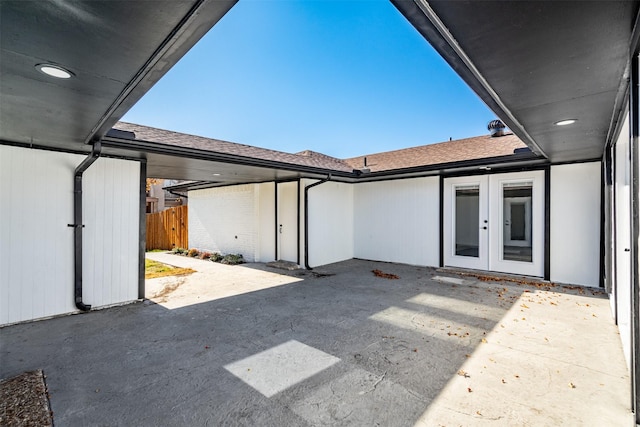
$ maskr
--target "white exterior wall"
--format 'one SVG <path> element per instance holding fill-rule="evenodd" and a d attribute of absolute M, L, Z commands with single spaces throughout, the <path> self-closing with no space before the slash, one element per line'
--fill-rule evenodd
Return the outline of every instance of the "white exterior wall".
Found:
<path fill-rule="evenodd" d="M 256 191 L 257 199 L 256 210 L 258 229 L 258 237 L 259 241 L 255 261 L 258 262 L 269 262 L 276 259 L 275 250 L 275 182 L 268 183 L 256 184 Z"/>
<path fill-rule="evenodd" d="M 353 258 L 354 254 L 354 221 L 353 198 L 354 190 L 353 185 L 329 181 L 308 190 L 308 202 L 309 212 L 308 216 L 309 228 L 308 257 L 310 266 L 313 267 L 341 261 Z M 318 181 L 305 179 L 301 182 L 303 187 Z M 303 225 L 301 233 L 304 233 Z"/>
<path fill-rule="evenodd" d="M 439 266 L 439 177 L 434 177 L 356 184 L 354 191 L 354 232 L 355 238 L 354 257 L 364 259 L 404 263 L 425 266 Z"/>
<path fill-rule="evenodd" d="M 73 222 L 73 193 L 74 169 L 86 156 L 5 146 L 0 146 L 0 325 L 52 316 L 76 311 L 74 303 L 74 262 L 73 229 L 67 225 Z M 100 158 L 84 173 L 84 207 L 83 300 L 95 308 L 136 300 L 138 295 L 139 215 L 139 180 L 140 166 L 138 162 Z"/>
<path fill-rule="evenodd" d="M 241 253 L 247 262 L 254 262 L 258 251 L 258 244 L 260 240 L 258 236 L 259 226 L 258 216 L 259 208 L 259 197 L 256 185 L 252 184 L 247 184 L 191 191 L 188 193 L 189 205 L 189 222 L 188 239 L 191 247 L 212 252 L 218 252 L 222 254 Z"/>
<path fill-rule="evenodd" d="M 615 175 L 614 179 L 615 201 L 615 231 L 613 248 L 615 255 L 615 280 L 612 291 L 611 300 L 618 307 L 612 307 L 617 315 L 616 323 L 618 324 L 623 349 L 629 370 L 632 371 L 632 345 L 631 341 L 632 329 L 632 273 L 631 269 L 632 263 L 630 248 L 632 244 L 631 178 L 629 117 L 628 114 L 615 147 Z"/>
<path fill-rule="evenodd" d="M 554 281 L 598 287 L 600 279 L 600 236 L 601 162 L 551 166 L 551 252 L 550 279 Z"/>

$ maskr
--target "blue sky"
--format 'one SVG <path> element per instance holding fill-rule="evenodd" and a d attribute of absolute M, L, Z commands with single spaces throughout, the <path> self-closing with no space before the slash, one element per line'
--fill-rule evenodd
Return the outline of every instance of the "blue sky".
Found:
<path fill-rule="evenodd" d="M 125 115 L 122 120 L 155 127 L 289 152 L 296 152 L 309 149 L 342 158 L 480 135 L 488 133 L 485 125 L 496 117 L 405 19 L 388 0 L 355 1 L 240 0 L 218 24 Z"/>

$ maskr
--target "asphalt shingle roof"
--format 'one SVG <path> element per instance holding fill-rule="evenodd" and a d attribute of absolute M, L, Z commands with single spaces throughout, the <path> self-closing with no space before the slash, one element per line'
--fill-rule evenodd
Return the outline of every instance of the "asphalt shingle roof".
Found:
<path fill-rule="evenodd" d="M 372 172 L 401 169 L 507 156 L 523 151 L 527 152 L 529 148 L 516 136 L 511 134 L 500 137 L 493 137 L 486 135 L 379 153 L 375 153 L 346 159 L 338 159 L 315 151 L 307 150 L 294 154 L 176 132 L 119 121 L 114 128 L 134 133 L 137 140 L 239 156 L 249 159 L 257 159 L 318 168 L 332 171 L 351 172 L 355 169 L 364 169 L 364 158 L 368 159 L 366 167 Z"/>
<path fill-rule="evenodd" d="M 133 132 L 136 139 L 151 142 L 167 145 L 190 148 L 218 153 L 227 154 L 251 158 L 311 167 L 335 171 L 352 172 L 352 168 L 342 161 L 338 159 L 318 153 L 310 152 L 295 154 L 246 145 L 165 130 L 124 122 L 118 122 L 114 127 L 115 129 Z"/>
<path fill-rule="evenodd" d="M 488 135 L 462 139 L 415 147 L 355 157 L 343 160 L 354 169 L 364 168 L 364 158 L 367 158 L 367 168 L 374 172 L 450 163 L 513 155 L 518 150 L 528 151 L 527 147 L 516 135 L 511 134 L 499 137 L 492 137 Z"/>

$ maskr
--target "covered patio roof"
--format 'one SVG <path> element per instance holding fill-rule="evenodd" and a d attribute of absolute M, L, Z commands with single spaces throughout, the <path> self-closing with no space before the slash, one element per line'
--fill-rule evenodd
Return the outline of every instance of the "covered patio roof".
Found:
<path fill-rule="evenodd" d="M 79 2 L 41 2 L 1 1 L 0 6 L 0 75 L 0 142 L 88 153 L 88 143 L 103 138 L 106 155 L 146 159 L 150 175 L 177 179 L 212 180 L 211 173 L 235 174 L 243 181 L 291 179 L 302 176 L 325 176 L 327 170 L 311 162 L 308 169 L 288 168 L 286 162 L 247 165 L 221 152 L 216 158 L 199 156 L 193 149 L 179 154 L 149 144 L 105 135 L 128 109 L 150 89 L 234 4 L 235 0 L 186 0 L 125 3 L 105 1 Z M 552 163 L 601 159 L 605 144 L 616 135 L 628 88 L 628 52 L 638 9 L 638 1 L 584 2 L 578 8 L 574 2 L 502 1 L 458 1 L 392 0 L 398 9 L 530 149 Z M 41 73 L 35 66 L 46 63 L 67 68 L 74 76 L 69 79 L 53 79 Z M 350 179 L 352 173 L 331 167 L 336 178 Z M 567 118 L 578 119 L 574 125 L 559 127 L 554 122 Z"/>
<path fill-rule="evenodd" d="M 616 136 L 628 89 L 629 53 L 633 29 L 637 22 L 639 1 L 591 1 L 587 2 L 555 1 L 461 1 L 391 0 L 396 7 L 498 116 L 535 152 L 546 157 L 552 162 L 582 161 L 602 158 L 605 144 Z M 569 119 L 577 120 L 573 125 L 557 126 L 556 122 Z"/>

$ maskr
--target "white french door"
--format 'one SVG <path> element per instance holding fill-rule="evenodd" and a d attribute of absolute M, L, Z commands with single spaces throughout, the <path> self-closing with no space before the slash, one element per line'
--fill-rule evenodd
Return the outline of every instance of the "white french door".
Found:
<path fill-rule="evenodd" d="M 533 171 L 465 177 L 446 178 L 444 182 L 444 265 L 449 266 L 536 276 L 544 276 L 544 171 Z"/>

